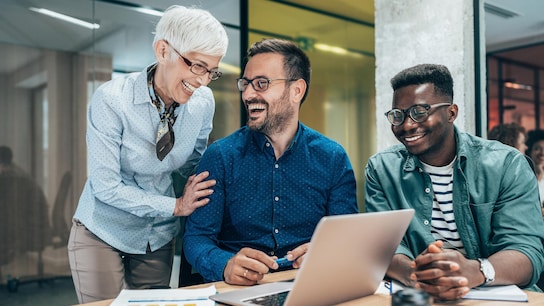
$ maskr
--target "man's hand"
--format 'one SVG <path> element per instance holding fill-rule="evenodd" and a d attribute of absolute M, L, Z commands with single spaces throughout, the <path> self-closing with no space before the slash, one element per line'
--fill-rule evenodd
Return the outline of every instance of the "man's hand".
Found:
<path fill-rule="evenodd" d="M 193 175 L 189 177 L 184 189 L 184 193 L 182 197 L 176 199 L 176 205 L 174 211 L 174 216 L 187 216 L 191 214 L 196 208 L 206 205 L 209 201 L 208 196 L 213 193 L 213 189 L 210 188 L 216 184 L 216 180 L 204 180 L 209 176 L 209 172 L 205 171 L 197 175 Z"/>
<path fill-rule="evenodd" d="M 242 248 L 239 252 L 228 261 L 224 271 L 224 278 L 226 283 L 237 285 L 254 285 L 263 278 L 265 274 L 269 272 L 270 269 L 277 269 L 278 265 L 275 261 L 274 257 L 271 257 L 261 251 L 249 248 Z"/>
<path fill-rule="evenodd" d="M 459 299 L 466 295 L 472 287 L 475 287 L 484 282 L 483 275 L 479 269 L 480 263 L 476 260 L 470 260 L 465 258 L 460 252 L 453 250 L 446 250 L 442 249 L 443 241 L 436 241 L 428 246 L 426 250 L 416 257 L 411 266 L 414 270 L 410 277 L 413 280 L 417 282 L 415 286 L 438 298 L 448 300 L 454 300 Z"/>
<path fill-rule="evenodd" d="M 292 267 L 295 268 L 300 268 L 300 267 L 309 248 L 310 243 L 306 243 L 304 244 L 299 246 L 292 250 L 287 252 L 286 258 L 290 261 L 292 261 Z M 277 268 L 273 268 L 273 269 L 277 269 L 280 267 L 275 267 Z"/>

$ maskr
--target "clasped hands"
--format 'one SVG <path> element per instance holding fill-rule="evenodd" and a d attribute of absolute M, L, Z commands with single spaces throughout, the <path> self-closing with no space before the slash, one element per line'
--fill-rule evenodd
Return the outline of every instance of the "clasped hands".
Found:
<path fill-rule="evenodd" d="M 436 241 L 429 245 L 426 250 L 416 257 L 410 264 L 411 269 L 410 280 L 416 283 L 413 287 L 420 288 L 436 298 L 447 300 L 456 300 L 461 298 L 467 294 L 471 288 L 475 287 L 483 283 L 485 279 L 480 270 L 480 266 L 479 261 L 465 258 L 460 252 L 442 248 L 444 242 L 440 241 Z"/>
<path fill-rule="evenodd" d="M 277 263 L 274 261 L 278 258 L 275 256 L 269 256 L 264 252 L 247 247 L 242 249 L 229 260 L 224 270 L 224 278 L 226 283 L 237 285 L 252 285 L 256 284 L 263 279 L 264 275 L 270 272 L 270 270 L 276 270 L 279 268 Z M 309 243 L 306 243 L 288 252 L 286 257 L 293 262 L 293 268 L 299 268 L 309 247 Z"/>

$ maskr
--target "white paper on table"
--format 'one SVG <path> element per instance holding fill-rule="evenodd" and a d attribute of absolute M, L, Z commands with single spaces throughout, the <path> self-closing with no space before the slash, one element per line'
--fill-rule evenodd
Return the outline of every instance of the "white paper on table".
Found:
<path fill-rule="evenodd" d="M 199 289 L 149 289 L 139 290 L 123 289 L 116 299 L 109 305 L 114 306 L 133 306 L 137 305 L 144 306 L 150 304 L 158 306 L 171 306 L 175 305 L 180 306 L 188 305 L 195 306 L 214 306 L 215 302 L 209 299 L 210 295 L 216 294 L 215 284 L 208 287 Z"/>
<path fill-rule="evenodd" d="M 389 282 L 387 281 L 381 281 L 380 284 L 375 292 L 375 294 L 393 294 L 398 291 L 405 289 L 404 285 L 399 282 L 395 280 L 391 280 L 393 281 L 390 281 L 388 286 L 385 284 Z"/>
<path fill-rule="evenodd" d="M 498 286 L 480 287 L 472 288 L 467 295 L 462 298 L 466 299 L 492 300 L 503 301 L 512 301 L 527 302 L 528 298 L 527 294 L 516 285 L 506 285 L 502 286 Z"/>

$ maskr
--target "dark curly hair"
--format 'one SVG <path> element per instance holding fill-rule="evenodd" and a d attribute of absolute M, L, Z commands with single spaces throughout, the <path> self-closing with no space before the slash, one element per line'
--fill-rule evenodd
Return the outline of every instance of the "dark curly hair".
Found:
<path fill-rule="evenodd" d="M 520 133 L 526 136 L 526 132 L 525 128 L 516 123 L 508 123 L 506 124 L 500 124 L 494 127 L 489 131 L 488 135 L 488 139 L 493 140 L 497 140 L 505 144 L 513 147 L 517 147 L 518 138 Z"/>
<path fill-rule="evenodd" d="M 450 72 L 446 66 L 437 64 L 421 64 L 403 70 L 396 74 L 391 80 L 391 84 L 394 91 L 401 88 L 412 85 L 419 85 L 429 83 L 433 84 L 435 92 L 436 93 L 450 99 L 450 102 L 453 102 L 454 93 L 453 92 L 453 79 Z"/>
<path fill-rule="evenodd" d="M 526 154 L 530 155 L 531 152 L 535 143 L 539 142 L 544 140 L 544 130 L 532 130 L 527 133 L 528 138 L 526 144 L 528 148 L 527 149 Z"/>

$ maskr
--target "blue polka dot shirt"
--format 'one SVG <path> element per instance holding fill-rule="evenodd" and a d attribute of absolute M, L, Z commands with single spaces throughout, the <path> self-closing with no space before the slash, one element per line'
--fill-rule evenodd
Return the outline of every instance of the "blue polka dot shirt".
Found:
<path fill-rule="evenodd" d="M 196 210 L 187 220 L 183 244 L 184 252 L 188 260 L 207 281 L 223 280 L 223 271 L 229 259 L 243 247 L 249 247 L 260 250 L 270 255 L 285 256 L 287 252 L 309 241 L 318 222 L 323 216 L 340 214 L 357 213 L 356 184 L 353 170 L 345 150 L 339 144 L 300 123 L 298 131 L 288 150 L 276 161 L 272 145 L 263 134 L 252 131 L 245 126 L 231 135 L 212 144 L 205 153 L 199 165 L 197 172 L 208 170 L 211 178 L 218 180 L 208 205 Z"/>

